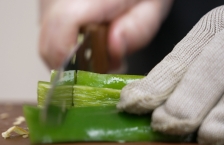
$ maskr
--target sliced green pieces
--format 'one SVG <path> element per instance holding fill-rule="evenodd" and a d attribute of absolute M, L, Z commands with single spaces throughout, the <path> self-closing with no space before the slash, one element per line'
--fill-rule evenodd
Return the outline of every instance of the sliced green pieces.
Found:
<path fill-rule="evenodd" d="M 78 72 L 74 71 L 65 71 L 59 80 L 58 85 L 54 92 L 53 97 L 52 103 L 58 105 L 63 101 L 68 106 L 82 107 L 89 106 L 106 106 L 115 105 L 118 103 L 120 96 L 120 92 L 123 87 L 129 83 L 139 79 L 144 77 L 143 76 L 131 75 L 123 75 L 105 74 L 101 74 L 84 71 L 76 71 Z M 38 106 L 44 106 L 45 97 L 47 94 L 50 87 L 50 83 L 41 81 L 38 84 Z M 58 72 L 53 70 L 51 73 L 51 83 Z M 70 89 L 72 85 L 72 90 Z"/>
<path fill-rule="evenodd" d="M 63 101 L 66 105 L 68 107 L 74 106 L 75 107 L 98 106 L 106 106 L 115 105 L 118 103 L 120 96 L 120 90 L 107 88 L 100 88 L 85 86 L 73 85 L 75 86 L 67 85 L 60 85 L 62 86 L 57 86 L 54 92 L 52 102 L 55 105 L 60 105 Z M 43 106 L 46 98 L 45 98 L 48 92 L 50 87 L 50 83 L 48 82 L 39 81 L 38 84 L 38 106 Z"/>
<path fill-rule="evenodd" d="M 53 94 L 53 98 L 52 103 L 56 105 L 61 105 L 61 102 L 65 103 L 68 111 L 62 115 L 65 115 L 60 125 L 55 126 L 53 122 L 44 123 L 40 120 L 41 106 L 43 106 L 49 89 L 51 84 L 48 82 L 39 81 L 38 84 L 38 107 L 28 106 L 24 106 L 23 110 L 30 133 L 30 141 L 33 143 L 50 143 L 69 142 L 96 141 L 129 142 L 143 142 L 147 141 L 152 142 L 190 142 L 194 139 L 195 135 L 192 134 L 184 136 L 173 136 L 160 133 L 153 131 L 150 125 L 151 119 L 150 114 L 144 115 L 136 115 L 120 112 L 116 109 L 116 105 L 119 101 L 121 89 L 129 83 L 144 77 L 144 76 L 121 75 L 107 74 L 98 74 L 89 72 L 81 71 L 66 71 L 61 78 Z M 57 72 L 52 70 L 51 81 L 53 80 Z M 57 107 L 52 107 L 52 112 L 57 112 Z"/>

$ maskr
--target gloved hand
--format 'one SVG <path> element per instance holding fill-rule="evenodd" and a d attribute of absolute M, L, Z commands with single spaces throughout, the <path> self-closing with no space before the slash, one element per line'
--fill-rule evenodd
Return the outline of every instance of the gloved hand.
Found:
<path fill-rule="evenodd" d="M 174 47 L 173 51 L 169 54 L 144 78 L 138 81 L 132 83 L 124 87 L 121 93 L 121 99 L 117 107 L 118 109 L 132 113 L 143 114 L 154 110 L 152 117 L 152 124 L 153 129 L 159 131 L 171 134 L 178 134 L 180 135 L 190 133 L 199 128 L 198 135 L 198 143 L 215 144 L 224 144 L 224 6 L 221 6 L 212 10 L 200 19 L 200 20 L 184 38 Z"/>

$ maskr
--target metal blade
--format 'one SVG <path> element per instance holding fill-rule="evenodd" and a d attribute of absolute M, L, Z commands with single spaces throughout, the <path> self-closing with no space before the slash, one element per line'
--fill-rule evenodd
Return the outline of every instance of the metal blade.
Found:
<path fill-rule="evenodd" d="M 68 56 L 62 64 L 57 71 L 59 71 L 58 72 L 55 77 L 53 81 L 52 82 L 47 95 L 46 97 L 45 104 L 43 110 L 41 114 L 41 121 L 46 122 L 50 122 L 56 124 L 60 124 L 62 120 L 63 115 L 66 111 L 66 108 L 65 103 L 61 102 L 62 103 L 56 106 L 51 103 L 53 98 L 53 94 L 59 80 L 63 74 L 64 70 L 69 63 L 75 55 L 76 51 L 88 40 L 88 33 L 83 40 L 82 38 L 82 42 L 79 42 L 75 47 L 71 49 L 71 51 Z"/>

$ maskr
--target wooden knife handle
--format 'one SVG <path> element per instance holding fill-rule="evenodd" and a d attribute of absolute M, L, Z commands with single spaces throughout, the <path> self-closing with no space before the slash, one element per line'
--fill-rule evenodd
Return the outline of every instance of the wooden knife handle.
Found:
<path fill-rule="evenodd" d="M 83 33 L 87 35 L 88 35 L 88 41 L 82 46 L 83 48 L 79 51 L 77 53 L 77 58 L 79 69 L 83 70 L 90 71 L 98 73 L 107 73 L 109 69 L 109 59 L 107 37 L 108 39 L 108 25 L 106 24 L 96 24 L 98 25 L 93 24 L 82 28 L 81 31 Z"/>

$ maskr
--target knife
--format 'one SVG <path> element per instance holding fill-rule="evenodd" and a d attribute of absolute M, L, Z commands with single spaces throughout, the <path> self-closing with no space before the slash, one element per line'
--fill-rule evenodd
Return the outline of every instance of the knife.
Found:
<path fill-rule="evenodd" d="M 53 81 L 52 82 L 47 95 L 46 98 L 44 107 L 40 115 L 41 119 L 42 122 L 54 125 L 60 125 L 62 121 L 66 114 L 66 108 L 65 103 L 61 102 L 59 103 L 62 103 L 56 106 L 52 104 L 54 90 L 56 89 L 58 81 L 59 81 L 65 69 L 68 65 L 70 63 L 74 64 L 76 60 L 80 69 L 83 70 L 91 71 L 99 73 L 107 73 L 109 66 L 109 62 L 107 50 L 107 30 L 108 26 L 104 24 L 100 25 L 96 25 L 92 24 L 94 25 L 88 25 L 88 26 L 81 29 L 81 33 L 78 38 L 78 41 L 77 45 L 72 48 L 71 51 L 67 57 L 57 71 L 57 73 Z"/>
<path fill-rule="evenodd" d="M 51 84 L 45 100 L 45 104 L 41 113 L 41 118 L 42 122 L 47 123 L 45 122 L 52 124 L 52 125 L 56 125 L 61 123 L 66 111 L 66 107 L 64 102 L 59 102 L 62 103 L 56 106 L 52 104 L 54 90 L 55 90 L 60 79 L 63 75 L 63 73 L 67 65 L 72 61 L 72 63 L 75 63 L 76 51 L 84 44 L 89 41 L 89 37 L 87 33 L 86 35 L 80 34 L 79 36 L 77 45 L 74 46 L 71 50 L 71 51 L 62 64 L 57 71 L 57 73 Z"/>

